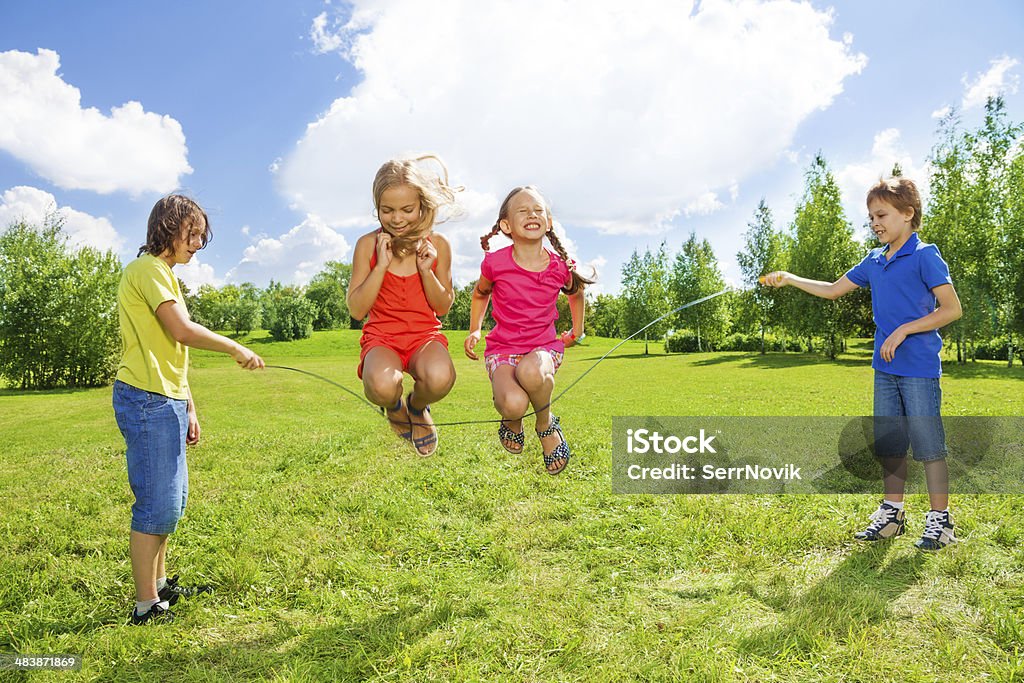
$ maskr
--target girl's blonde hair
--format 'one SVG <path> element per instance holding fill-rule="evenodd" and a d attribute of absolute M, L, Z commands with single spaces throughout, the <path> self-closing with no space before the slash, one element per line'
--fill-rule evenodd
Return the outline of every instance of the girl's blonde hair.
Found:
<path fill-rule="evenodd" d="M 911 179 L 900 176 L 885 178 L 880 178 L 878 182 L 870 188 L 866 198 L 866 203 L 877 200 L 887 203 L 902 213 L 913 208 L 914 214 L 911 220 L 911 229 L 916 232 L 921 226 L 922 214 L 922 204 L 919 192 L 915 184 Z"/>
<path fill-rule="evenodd" d="M 375 176 L 372 188 L 375 212 L 379 211 L 382 195 L 385 190 L 396 186 L 407 185 L 416 189 L 420 198 L 420 222 L 401 236 L 393 236 L 392 249 L 394 254 L 401 257 L 414 252 L 419 241 L 430 234 L 435 223 L 445 222 L 450 215 L 438 220 L 438 210 L 443 207 L 448 207 L 452 213 L 457 213 L 456 192 L 461 191 L 463 187 L 453 187 L 449 185 L 447 168 L 440 158 L 431 154 L 414 158 L 389 160 L 382 165 Z M 439 173 L 431 173 L 422 162 L 433 161 L 439 168 Z"/>
<path fill-rule="evenodd" d="M 569 258 L 566 250 L 555 233 L 553 225 L 546 231 L 545 235 L 558 254 L 568 266 L 572 277 L 572 284 L 567 288 L 561 290 L 567 294 L 573 294 L 581 290 L 588 284 L 592 284 L 595 280 L 585 278 L 577 272 L 575 261 Z M 525 191 L 532 191 L 543 200 L 550 217 L 551 213 L 550 206 L 543 194 L 533 185 L 515 187 L 506 197 L 500 207 L 498 217 L 491 229 L 486 235 L 482 236 L 480 242 L 484 251 L 488 251 L 490 238 L 501 232 L 500 221 L 508 219 L 509 205 L 512 199 L 519 193 Z"/>

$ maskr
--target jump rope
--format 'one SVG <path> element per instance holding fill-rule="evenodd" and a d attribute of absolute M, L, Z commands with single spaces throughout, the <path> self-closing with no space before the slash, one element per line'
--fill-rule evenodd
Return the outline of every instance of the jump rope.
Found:
<path fill-rule="evenodd" d="M 678 312 L 705 302 L 729 292 L 729 287 L 715 293 L 689 302 L 677 307 L 652 321 L 618 343 L 596 361 L 586 370 L 546 404 L 540 408 L 525 414 L 519 419 L 524 419 L 550 407 L 621 346 L 657 323 Z M 366 405 L 376 413 L 392 423 L 398 423 L 387 416 L 384 408 L 373 404 L 354 391 L 333 380 L 312 372 L 292 367 L 267 364 L 266 368 L 278 369 L 303 374 L 327 383 L 342 390 L 351 395 Z M 440 422 L 432 423 L 434 427 L 479 424 L 489 424 L 503 422 L 502 418 L 492 419 Z M 410 414 L 409 426 L 430 426 L 430 423 L 412 422 Z M 407 424 L 402 420 L 401 425 Z"/>

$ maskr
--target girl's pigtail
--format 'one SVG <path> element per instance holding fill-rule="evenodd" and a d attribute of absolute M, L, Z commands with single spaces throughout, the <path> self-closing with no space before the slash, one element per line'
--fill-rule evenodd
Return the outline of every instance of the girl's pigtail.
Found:
<path fill-rule="evenodd" d="M 557 236 L 553 228 L 547 231 L 546 235 L 558 254 L 568 266 L 572 280 L 572 284 L 567 288 L 561 290 L 568 295 L 574 294 L 582 289 L 588 284 L 592 284 L 595 280 L 585 278 L 579 274 L 574 260 L 570 259 L 564 247 Z"/>
<path fill-rule="evenodd" d="M 499 222 L 496 222 L 488 233 L 480 238 L 481 247 L 485 252 L 489 250 L 489 242 L 491 238 L 500 232 Z"/>

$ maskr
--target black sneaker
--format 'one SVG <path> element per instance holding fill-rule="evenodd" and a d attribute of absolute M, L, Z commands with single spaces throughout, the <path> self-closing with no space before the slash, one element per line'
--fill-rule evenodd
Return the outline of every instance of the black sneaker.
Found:
<path fill-rule="evenodd" d="M 172 606 L 176 604 L 180 597 L 191 597 L 199 593 L 212 592 L 212 588 L 208 586 L 181 586 L 178 582 L 179 574 L 167 579 L 166 585 L 158 591 L 158 598 Z"/>
<path fill-rule="evenodd" d="M 878 508 L 870 517 L 871 522 L 865 530 L 855 534 L 856 540 L 875 541 L 889 539 L 901 535 L 905 532 L 905 512 L 883 501 Z"/>
<path fill-rule="evenodd" d="M 950 544 L 958 542 L 954 534 L 954 526 L 952 518 L 948 511 L 931 510 L 927 513 L 925 530 L 921 538 L 914 544 L 919 549 L 932 551 L 941 549 Z"/>
<path fill-rule="evenodd" d="M 136 625 L 140 625 L 149 623 L 156 624 L 173 622 L 174 616 L 173 612 L 169 609 L 162 607 L 160 603 L 156 603 L 147 611 L 140 616 L 134 608 L 131 617 L 131 624 Z"/>

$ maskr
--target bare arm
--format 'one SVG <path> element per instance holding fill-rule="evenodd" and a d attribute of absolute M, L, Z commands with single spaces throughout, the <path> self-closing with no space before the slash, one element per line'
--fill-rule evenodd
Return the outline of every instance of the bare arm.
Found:
<path fill-rule="evenodd" d="M 230 354 L 244 369 L 256 369 L 264 367 L 264 362 L 258 355 L 235 341 L 216 333 L 189 319 L 183 306 L 171 299 L 160 304 L 156 310 L 157 317 L 164 328 L 176 341 L 189 347 L 220 352 Z"/>
<path fill-rule="evenodd" d="M 353 255 L 352 273 L 346 298 L 346 302 L 352 317 L 357 320 L 363 320 L 376 300 L 392 257 L 390 237 L 385 231 L 362 236 L 357 242 Z M 377 262 L 372 270 L 368 264 L 375 249 L 377 253 Z"/>
<path fill-rule="evenodd" d="M 201 429 L 199 424 L 194 400 L 192 396 L 190 386 L 188 389 L 188 401 L 187 408 L 188 426 L 186 440 L 187 445 L 195 445 L 200 441 Z"/>
<path fill-rule="evenodd" d="M 417 267 L 423 286 L 425 296 L 428 303 L 439 316 L 443 316 L 449 311 L 454 299 L 454 292 L 451 273 L 451 251 L 449 243 L 443 236 L 434 233 L 433 240 L 422 240 L 417 251 Z M 432 267 L 436 260 L 436 268 Z"/>
<path fill-rule="evenodd" d="M 812 295 L 827 299 L 834 300 L 857 289 L 857 285 L 844 275 L 838 280 L 832 283 L 806 279 L 784 271 L 776 271 L 764 276 L 764 284 L 774 287 L 793 286 Z"/>
<path fill-rule="evenodd" d="M 582 288 L 573 294 L 567 295 L 572 322 L 572 338 L 566 345 L 571 346 L 583 337 L 585 312 L 585 297 Z"/>
<path fill-rule="evenodd" d="M 465 354 L 472 359 L 477 361 L 478 357 L 473 349 L 480 342 L 482 324 L 490 299 L 492 284 L 487 278 L 481 275 L 473 291 L 471 302 L 470 319 L 469 326 L 470 330 L 464 344 Z"/>
<path fill-rule="evenodd" d="M 888 336 L 879 351 L 880 355 L 886 362 L 892 362 L 896 350 L 905 339 L 909 335 L 935 330 L 945 326 L 958 319 L 962 316 L 962 307 L 954 288 L 951 284 L 943 284 L 932 290 L 939 304 L 936 310 L 922 317 L 901 325 Z"/>

